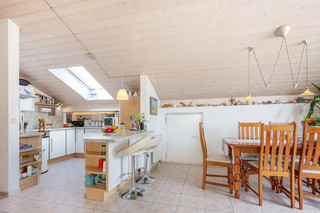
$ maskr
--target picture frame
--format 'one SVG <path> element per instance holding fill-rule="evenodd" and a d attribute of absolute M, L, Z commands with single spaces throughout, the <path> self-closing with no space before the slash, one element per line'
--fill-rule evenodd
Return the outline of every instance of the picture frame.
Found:
<path fill-rule="evenodd" d="M 157 115 L 158 113 L 158 99 L 155 98 L 150 96 L 150 115 Z"/>

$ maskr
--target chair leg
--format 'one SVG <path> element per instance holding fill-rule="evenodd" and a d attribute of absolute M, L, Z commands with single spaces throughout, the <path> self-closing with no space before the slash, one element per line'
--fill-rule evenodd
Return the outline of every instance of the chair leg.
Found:
<path fill-rule="evenodd" d="M 230 194 L 233 194 L 233 168 L 228 167 L 228 179 L 230 191 Z"/>
<path fill-rule="evenodd" d="M 290 185 L 291 201 L 291 208 L 295 208 L 295 177 L 293 176 L 294 177 L 290 177 Z M 283 181 L 283 178 L 282 179 Z"/>
<path fill-rule="evenodd" d="M 245 173 L 245 165 L 242 159 L 240 162 L 240 166 L 241 168 L 240 172 L 241 186 L 243 187 L 245 183 L 244 179 Z"/>
<path fill-rule="evenodd" d="M 275 177 L 274 176 L 270 176 L 271 184 L 272 191 L 273 190 L 275 190 L 276 184 Z"/>
<path fill-rule="evenodd" d="M 303 210 L 303 198 L 302 183 L 302 178 L 299 174 L 298 176 L 298 188 L 299 204 L 299 209 L 302 210 Z"/>
<path fill-rule="evenodd" d="M 248 191 L 249 181 L 249 170 L 246 166 L 245 171 L 245 191 Z"/>
<path fill-rule="evenodd" d="M 202 185 L 202 189 L 205 189 L 206 178 L 207 170 L 207 164 L 205 163 L 203 163 L 203 178 Z"/>
<path fill-rule="evenodd" d="M 263 205 L 262 196 L 262 176 L 259 172 L 258 176 L 259 176 L 258 182 L 259 192 L 258 190 L 259 196 L 259 205 L 262 206 Z"/>
<path fill-rule="evenodd" d="M 317 181 L 316 179 L 312 179 L 312 187 L 311 185 L 312 190 L 312 194 L 315 195 L 316 195 Z"/>

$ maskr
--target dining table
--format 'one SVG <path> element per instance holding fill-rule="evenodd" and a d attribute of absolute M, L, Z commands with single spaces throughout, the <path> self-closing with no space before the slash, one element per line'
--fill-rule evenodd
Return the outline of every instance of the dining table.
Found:
<path fill-rule="evenodd" d="M 230 156 L 229 157 L 232 161 L 234 165 L 234 180 L 235 198 L 239 199 L 240 197 L 240 189 L 241 185 L 240 181 L 240 170 L 241 172 L 240 159 L 241 153 L 244 153 L 259 154 L 260 148 L 260 139 L 249 139 L 227 138 L 223 138 L 222 149 L 226 155 Z M 300 154 L 302 147 L 298 142 L 297 151 L 296 155 Z"/>

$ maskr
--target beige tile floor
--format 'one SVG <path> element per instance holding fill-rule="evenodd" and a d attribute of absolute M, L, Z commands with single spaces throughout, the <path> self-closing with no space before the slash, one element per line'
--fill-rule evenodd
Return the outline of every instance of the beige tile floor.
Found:
<path fill-rule="evenodd" d="M 298 212 L 320 212 L 320 199 L 308 198 L 304 198 L 304 211 L 289 208 L 290 202 L 283 194 L 277 194 L 270 190 L 270 184 L 264 181 L 263 196 L 263 206 L 259 207 L 257 197 L 250 192 L 241 191 L 241 199 L 236 199 L 224 188 L 207 185 L 206 190 L 201 190 L 201 166 L 193 165 L 167 164 L 162 164 L 153 171 L 152 175 L 157 178 L 157 182 L 150 185 L 143 185 L 139 187 L 146 189 L 146 195 L 134 201 L 127 201 L 120 198 L 119 194 L 127 189 L 129 183 L 118 192 L 104 202 L 94 201 L 85 199 L 84 177 L 84 159 L 71 159 L 66 161 L 49 166 L 49 172 L 40 176 L 40 181 L 39 185 L 31 188 L 7 198 L 0 197 L 0 212 L 15 212 L 34 213 L 59 212 L 70 213 L 74 212 L 78 213 L 87 212 L 99 213 L 106 212 L 137 212 L 168 213 L 172 212 L 181 213 L 200 213 L 237 212 L 274 213 L 279 212 L 283 213 Z M 209 171 L 221 174 L 226 173 L 220 168 L 210 168 Z M 257 177 L 251 176 L 251 184 L 257 187 Z"/>

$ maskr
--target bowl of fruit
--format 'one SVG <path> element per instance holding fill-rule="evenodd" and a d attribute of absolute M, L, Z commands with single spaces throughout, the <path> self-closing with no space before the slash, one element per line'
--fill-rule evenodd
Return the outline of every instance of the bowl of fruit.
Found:
<path fill-rule="evenodd" d="M 121 129 L 122 128 L 118 128 L 117 126 L 114 126 L 110 127 L 102 129 L 102 132 L 106 134 L 107 135 L 115 135 L 120 133 Z"/>

